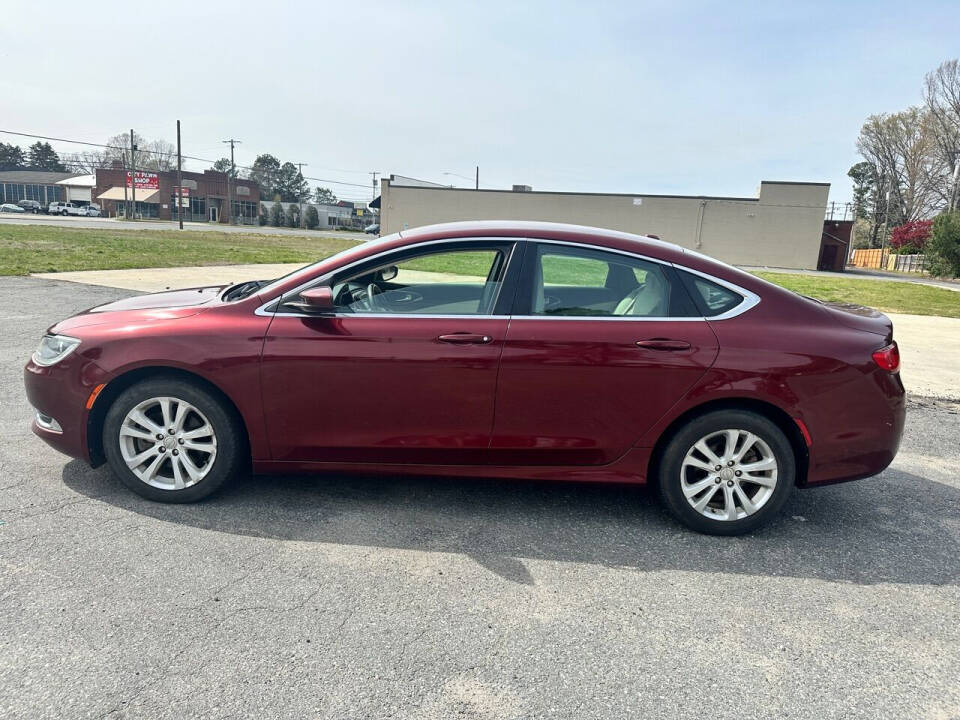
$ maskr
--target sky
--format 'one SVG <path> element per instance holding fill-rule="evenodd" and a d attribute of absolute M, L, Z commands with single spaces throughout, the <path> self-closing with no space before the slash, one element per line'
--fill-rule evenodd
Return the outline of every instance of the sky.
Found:
<path fill-rule="evenodd" d="M 761 180 L 831 182 L 831 201 L 850 200 L 849 167 L 858 161 L 855 139 L 866 116 L 920 104 L 923 75 L 945 60 L 960 56 L 960 5 L 951 2 L 645 2 L 352 2 L 348 3 L 222 0 L 68 3 L 7 0 L 0 31 L 0 129 L 99 143 L 132 127 L 145 137 L 175 140 L 175 120 L 182 120 L 184 154 L 215 159 L 230 153 L 222 139 L 237 138 L 237 164 L 249 165 L 260 152 L 305 165 L 304 174 L 346 200 L 371 198 L 371 171 L 404 175 L 469 187 L 479 165 L 481 188 L 529 184 L 536 190 L 754 196 Z M 53 142 L 58 151 L 74 152 L 81 147 Z M 33 142 L 0 133 L 0 142 Z M 192 161 L 187 169 L 202 170 L 209 164 Z"/>

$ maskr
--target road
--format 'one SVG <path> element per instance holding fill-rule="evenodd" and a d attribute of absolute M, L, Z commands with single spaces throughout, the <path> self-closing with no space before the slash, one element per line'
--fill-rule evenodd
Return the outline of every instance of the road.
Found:
<path fill-rule="evenodd" d="M 28 278 L 0 278 L 2 316 L 0 486 L 0 717 L 13 718 L 329 717 L 334 718 L 951 718 L 960 716 L 960 528 L 959 405 L 941 400 L 912 398 L 904 443 L 892 468 L 871 480 L 794 493 L 781 519 L 753 536 L 728 539 L 695 535 L 674 524 L 642 489 L 448 479 L 291 477 L 243 479 L 209 502 L 191 506 L 155 505 L 129 493 L 106 473 L 60 456 L 33 437 L 19 373 L 44 328 L 67 313 L 128 294 L 120 290 Z"/>
<path fill-rule="evenodd" d="M 106 228 L 113 229 L 175 230 L 179 226 L 174 222 L 145 220 L 130 222 L 109 218 L 101 218 L 68 216 L 64 217 L 26 214 L 1 214 L 0 219 L 0 226 L 4 223 L 31 225 L 43 225 L 64 227 L 102 229 Z M 290 235 L 316 237 L 329 237 L 365 240 L 372 237 L 361 232 L 310 230 L 253 225 L 230 225 L 214 223 L 184 222 L 184 231 L 209 232 L 229 232 L 252 233 L 275 235 Z"/>

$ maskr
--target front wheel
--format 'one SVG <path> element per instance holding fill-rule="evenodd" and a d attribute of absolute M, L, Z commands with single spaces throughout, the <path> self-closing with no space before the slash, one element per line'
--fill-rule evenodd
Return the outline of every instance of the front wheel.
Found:
<path fill-rule="evenodd" d="M 199 385 L 179 379 L 156 378 L 137 383 L 120 394 L 108 410 L 103 429 L 103 445 L 107 460 L 114 474 L 129 488 L 140 495 L 154 501 L 178 503 L 197 501 L 215 492 L 241 469 L 244 445 L 240 423 L 224 402 Z"/>
<path fill-rule="evenodd" d="M 661 496 L 666 506 L 677 519 L 698 532 L 720 535 L 737 535 L 752 531 L 772 519 L 784 505 L 795 483 L 796 476 L 795 459 L 791 444 L 777 425 L 765 417 L 748 411 L 723 410 L 708 413 L 692 420 L 675 434 L 664 450 L 658 479 Z"/>

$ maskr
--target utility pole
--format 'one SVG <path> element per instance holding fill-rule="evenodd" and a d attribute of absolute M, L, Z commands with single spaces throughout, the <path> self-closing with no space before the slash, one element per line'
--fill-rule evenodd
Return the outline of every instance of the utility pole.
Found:
<path fill-rule="evenodd" d="M 377 186 L 377 175 L 380 173 L 375 171 L 370 173 L 372 176 L 372 185 L 373 189 L 372 196 L 372 200 L 376 198 Z"/>
<path fill-rule="evenodd" d="M 301 228 L 305 227 L 304 216 L 302 208 L 303 200 L 303 182 L 302 167 L 309 164 L 300 162 L 296 164 L 298 168 L 299 183 L 298 186 L 298 224 Z"/>
<path fill-rule="evenodd" d="M 178 119 L 176 124 L 177 130 L 177 182 L 178 186 L 177 201 L 177 211 L 179 223 L 179 229 L 183 231 L 183 220 L 182 216 L 183 212 L 182 162 L 181 145 L 181 125 Z"/>
<path fill-rule="evenodd" d="M 479 166 L 476 166 L 476 172 L 475 189 L 478 190 L 479 188 Z"/>
<path fill-rule="evenodd" d="M 135 157 L 136 147 L 134 137 L 134 130 L 130 129 L 130 134 L 131 172 L 131 185 L 133 213 L 133 219 L 136 220 L 136 191 L 135 187 L 136 183 L 136 164 Z"/>
<path fill-rule="evenodd" d="M 227 203 L 228 207 L 227 212 L 227 219 L 228 223 L 232 223 L 232 180 L 235 173 L 234 148 L 235 144 L 242 144 L 241 141 L 232 138 L 221 142 L 225 143 L 229 143 L 231 152 L 231 170 L 228 174 L 227 183 Z"/>

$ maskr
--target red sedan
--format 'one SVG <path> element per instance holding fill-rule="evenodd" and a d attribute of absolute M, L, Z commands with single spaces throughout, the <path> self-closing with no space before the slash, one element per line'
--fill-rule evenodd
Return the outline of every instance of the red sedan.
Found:
<path fill-rule="evenodd" d="M 669 512 L 697 531 L 738 534 L 764 524 L 780 510 L 794 486 L 809 487 L 875 475 L 888 466 L 897 452 L 906 414 L 898 352 L 889 319 L 873 310 L 813 301 L 677 245 L 618 232 L 549 223 L 471 222 L 407 230 L 343 252 L 280 279 L 144 295 L 91 309 L 51 327 L 24 371 L 27 394 L 36 411 L 33 431 L 56 449 L 97 466 L 106 462 L 126 486 L 153 501 L 193 502 L 211 494 L 238 472 L 353 471 L 655 484 Z"/>

